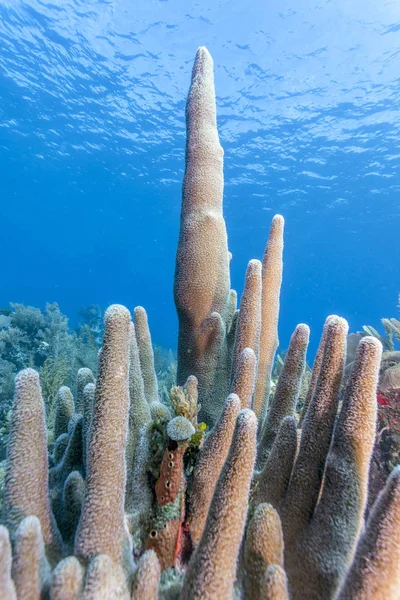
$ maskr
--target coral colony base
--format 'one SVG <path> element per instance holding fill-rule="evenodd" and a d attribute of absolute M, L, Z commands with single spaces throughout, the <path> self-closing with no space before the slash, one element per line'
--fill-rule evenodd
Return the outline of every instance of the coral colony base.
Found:
<path fill-rule="evenodd" d="M 53 447 L 48 455 L 44 407 L 37 371 L 27 368 L 17 374 L 5 479 L 4 526 L 0 526 L 0 594 L 1 600 L 50 598 L 54 600 L 170 599 L 371 600 L 394 600 L 400 598 L 400 467 L 395 468 L 364 523 L 369 467 L 376 427 L 376 391 L 381 355 L 381 342 L 370 335 L 361 339 L 345 389 L 342 384 L 348 326 L 344 319 L 332 315 L 326 320 L 300 422 L 294 416 L 303 375 L 309 330 L 303 323 L 296 328 L 274 393 L 269 389 L 277 341 L 277 329 L 282 268 L 283 217 L 274 216 L 263 261 L 250 260 L 239 310 L 230 284 L 227 236 L 222 212 L 223 154 L 217 131 L 212 59 L 205 47 L 197 51 L 187 105 L 187 139 L 180 235 L 177 254 L 174 293 L 179 319 L 177 384 L 170 392 L 169 406 L 160 401 L 146 311 L 137 306 L 132 319 L 128 309 L 117 304 L 108 308 L 96 382 L 90 369 L 79 369 L 75 400 L 68 387 L 61 387 L 56 398 Z"/>

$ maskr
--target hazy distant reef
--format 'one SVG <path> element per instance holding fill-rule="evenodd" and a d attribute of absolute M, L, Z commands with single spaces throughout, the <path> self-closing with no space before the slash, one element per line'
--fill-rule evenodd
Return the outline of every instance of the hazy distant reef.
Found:
<path fill-rule="evenodd" d="M 75 331 L 68 330 L 68 318 L 61 313 L 57 304 L 47 304 L 45 311 L 18 303 L 11 303 L 10 308 L 0 310 L 0 420 L 3 436 L 7 431 L 7 416 L 12 404 L 15 374 L 23 368 L 31 367 L 39 371 L 43 397 L 46 407 L 48 424 L 52 425 L 54 418 L 53 410 L 56 394 L 61 385 L 74 386 L 77 372 L 80 367 L 89 367 L 96 373 L 99 348 L 103 330 L 102 315 L 99 307 L 95 305 L 84 307 L 80 310 L 81 324 Z"/>
<path fill-rule="evenodd" d="M 400 594 L 400 467 L 395 467 L 364 524 L 370 462 L 375 439 L 378 383 L 382 351 L 382 342 L 372 335 L 360 340 L 343 390 L 348 324 L 339 316 L 328 316 L 305 393 L 303 384 L 309 328 L 301 323 L 295 330 L 275 387 L 270 383 L 278 341 L 277 332 L 282 271 L 283 217 L 274 216 L 263 261 L 250 260 L 239 311 L 230 285 L 228 240 L 222 212 L 223 152 L 218 140 L 212 58 L 204 47 L 197 51 L 187 105 L 187 144 L 180 233 L 176 264 L 174 295 L 179 318 L 177 386 L 160 396 L 146 311 L 137 306 L 132 316 L 127 308 L 116 304 L 107 309 L 97 373 L 87 367 L 77 370 L 75 393 L 63 385 L 57 394 L 54 415 L 54 447 L 49 457 L 46 436 L 45 405 L 37 371 L 25 367 L 16 377 L 4 495 L 4 524 L 0 529 L 0 597 L 61 600 L 132 599 L 230 600 L 234 598 L 285 600 L 397 600 Z M 300 395 L 303 409 L 298 419 L 295 413 Z"/>

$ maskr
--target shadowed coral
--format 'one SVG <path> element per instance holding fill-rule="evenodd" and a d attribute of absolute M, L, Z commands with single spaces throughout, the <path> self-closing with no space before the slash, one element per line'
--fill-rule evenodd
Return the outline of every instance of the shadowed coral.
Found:
<path fill-rule="evenodd" d="M 128 370 L 130 313 L 124 306 L 113 305 L 107 309 L 105 316 L 105 332 L 100 359 L 89 446 L 88 461 L 87 489 L 75 542 L 75 551 L 79 557 L 86 560 L 94 556 L 107 553 L 116 563 L 122 559 L 126 542 L 126 534 L 124 522 L 124 503 L 126 476 L 125 452 L 129 409 Z"/>
<path fill-rule="evenodd" d="M 255 506 L 262 502 L 267 502 L 278 508 L 283 497 L 285 496 L 289 483 L 296 454 L 298 438 L 297 437 L 297 427 L 296 420 L 292 417 L 286 417 L 283 420 L 267 460 L 261 472 L 255 474 L 253 481 L 253 502 Z"/>
<path fill-rule="evenodd" d="M 128 434 L 126 452 L 128 491 L 131 491 L 130 483 L 133 479 L 134 475 L 135 465 L 137 461 L 140 442 L 139 438 L 141 429 L 148 426 L 152 420 L 150 406 L 145 397 L 145 390 L 140 363 L 139 354 L 135 331 L 135 327 L 131 322 L 129 334 L 129 386 L 130 406 L 129 413 Z M 131 499 L 131 493 L 126 494 L 126 507 L 130 506 Z M 156 400 L 153 404 L 153 410 L 157 407 L 161 407 L 161 403 Z M 147 316 L 145 322 L 145 331 L 147 331 Z M 144 337 L 149 338 L 149 335 Z"/>
<path fill-rule="evenodd" d="M 324 355 L 316 388 L 303 425 L 300 450 L 296 461 L 296 465 L 285 502 L 287 518 L 291 522 L 290 529 L 290 535 L 295 538 L 309 520 L 317 500 L 320 488 L 324 465 L 331 440 L 333 426 L 339 402 L 339 394 L 342 381 L 348 325 L 344 319 L 338 317 L 327 319 L 325 324 L 326 336 Z"/>
<path fill-rule="evenodd" d="M 73 546 L 74 536 L 79 522 L 85 491 L 85 482 L 81 474 L 77 471 L 72 471 L 68 476 L 65 482 L 62 495 L 62 507 L 60 519 L 64 527 L 60 526 L 65 542 Z"/>
<path fill-rule="evenodd" d="M 61 539 L 53 516 L 50 507 L 48 481 L 48 466 L 47 443 L 44 406 L 37 372 L 31 369 L 25 369 L 18 374 L 15 381 L 15 393 L 8 453 L 5 485 L 4 506 L 5 521 L 10 530 L 12 535 L 24 517 L 34 515 L 39 519 L 45 544 L 54 555 L 61 552 Z"/>
<path fill-rule="evenodd" d="M 66 448 L 62 458 L 49 472 L 49 483 L 51 490 L 51 506 L 60 529 L 62 535 L 69 537 L 71 524 L 69 520 L 65 519 L 63 499 L 64 486 L 68 477 L 73 470 L 83 472 L 82 461 L 83 446 L 82 445 L 82 416 L 78 414 L 73 417 L 70 423 L 70 431 Z"/>
<path fill-rule="evenodd" d="M 285 542 L 285 566 L 289 581 L 290 592 L 293 599 L 334 597 L 346 571 L 350 566 L 355 545 L 362 526 L 366 502 L 369 462 L 372 451 L 375 431 L 376 405 L 376 391 L 381 353 L 381 343 L 373 338 L 364 338 L 358 349 L 354 366 L 346 390 L 337 424 L 333 432 L 341 377 L 343 348 L 348 327 L 339 319 L 330 319 L 327 324 L 325 349 L 318 383 L 304 422 L 300 449 L 281 513 Z"/>
<path fill-rule="evenodd" d="M 89 383 L 94 384 L 95 380 L 94 376 L 92 372 L 89 368 L 84 367 L 79 369 L 77 375 L 77 393 L 76 408 L 76 412 L 83 415 L 85 411 L 85 406 L 84 389 Z"/>
<path fill-rule="evenodd" d="M 161 572 L 160 565 L 155 552 L 151 550 L 147 550 L 143 555 L 138 563 L 132 587 L 131 600 L 157 600 L 158 596 L 158 588 Z"/>
<path fill-rule="evenodd" d="M 50 570 L 45 554 L 44 544 L 39 520 L 35 516 L 31 516 L 26 518 L 20 523 L 15 536 L 15 547 L 12 568 L 12 577 L 15 584 L 18 600 L 40 600 L 49 580 Z"/>
<path fill-rule="evenodd" d="M 263 426 L 258 452 L 258 465 L 264 464 L 270 451 L 280 425 L 284 417 L 294 415 L 296 405 L 300 392 L 302 379 L 306 363 L 306 354 L 309 337 L 309 326 L 302 324 L 297 326 L 291 338 L 289 347 L 283 367 L 279 377 L 278 383 Z"/>
<path fill-rule="evenodd" d="M 186 574 L 181 594 L 181 600 L 212 599 L 229 600 L 232 596 L 237 560 L 244 529 L 247 510 L 249 489 L 254 466 L 256 450 L 257 420 L 253 412 L 245 408 L 238 415 L 230 451 L 219 478 L 216 486 L 205 526 L 200 542 L 193 555 Z"/>
<path fill-rule="evenodd" d="M 197 546 L 203 532 L 210 504 L 213 496 L 216 483 L 231 446 L 233 432 L 238 414 L 240 410 L 240 400 L 236 394 L 230 394 L 227 399 L 222 413 L 217 423 L 205 441 L 199 453 L 193 474 L 193 480 L 188 509 L 187 523 L 193 544 Z"/>
<path fill-rule="evenodd" d="M 77 600 L 82 589 L 84 577 L 84 570 L 78 560 L 73 556 L 69 556 L 58 563 L 52 574 L 52 576 L 49 593 L 50 593 L 50 600 Z"/>
<path fill-rule="evenodd" d="M 260 504 L 251 518 L 247 529 L 244 548 L 245 569 L 244 592 L 244 598 L 249 600 L 257 598 L 263 598 L 263 591 L 268 568 L 272 565 L 278 565 L 283 568 L 283 537 L 280 519 L 278 514 L 274 508 L 268 504 Z"/>
<path fill-rule="evenodd" d="M 11 578 L 12 557 L 11 546 L 8 529 L 2 525 L 0 525 L 0 589 L 2 600 L 17 600 L 14 583 Z"/>
<path fill-rule="evenodd" d="M 138 306 L 134 310 L 134 319 L 135 335 L 139 352 L 140 366 L 143 379 L 145 396 L 149 404 L 159 401 L 158 390 L 158 385 L 154 367 L 154 355 L 148 323 L 147 313 L 143 307 Z"/>
<path fill-rule="evenodd" d="M 68 424 L 74 413 L 74 400 L 70 389 L 66 386 L 62 386 L 57 393 L 55 410 L 54 433 L 54 439 L 57 440 L 60 435 L 68 431 Z"/>
<path fill-rule="evenodd" d="M 146 399 L 144 383 L 141 368 L 139 356 L 139 351 L 136 338 L 135 327 L 132 323 L 130 327 L 129 348 L 129 382 L 130 404 L 130 428 L 137 430 L 151 421 L 150 408 Z M 138 311 L 137 317 L 140 321 L 139 313 Z"/>
<path fill-rule="evenodd" d="M 150 460 L 150 451 L 151 453 L 150 441 L 152 425 L 150 424 L 140 429 L 135 452 L 135 459 L 130 476 L 127 482 L 125 503 L 126 509 L 129 513 L 137 512 L 140 517 L 140 521 L 147 521 L 152 512 L 153 492 L 150 486 L 148 475 L 148 467 Z"/>
<path fill-rule="evenodd" d="M 68 433 L 64 433 L 59 436 L 56 440 L 53 451 L 53 460 L 55 465 L 57 465 L 63 457 L 69 441 L 69 438 Z"/>
<path fill-rule="evenodd" d="M 379 495 L 370 515 L 364 532 L 359 541 L 354 559 L 337 600 L 395 600 L 399 599 L 400 580 L 400 465 L 391 474 L 384 488 Z"/>
<path fill-rule="evenodd" d="M 270 390 L 270 380 L 275 353 L 278 345 L 278 322 L 283 263 L 282 262 L 284 218 L 277 214 L 273 219 L 262 263 L 262 283 L 261 316 L 260 350 L 256 388 L 254 398 L 254 409 L 262 424 Z"/>
<path fill-rule="evenodd" d="M 90 434 L 90 429 L 93 410 L 95 399 L 95 383 L 88 383 L 85 387 L 83 391 L 83 412 L 82 435 L 83 455 L 82 460 L 85 472 L 87 471 L 87 463 L 88 449 Z"/>

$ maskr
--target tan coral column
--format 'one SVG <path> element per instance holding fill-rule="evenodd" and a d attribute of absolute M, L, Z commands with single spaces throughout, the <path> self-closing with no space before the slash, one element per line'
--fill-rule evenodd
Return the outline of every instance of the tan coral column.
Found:
<path fill-rule="evenodd" d="M 126 478 L 125 452 L 129 411 L 129 397 L 128 376 L 130 313 L 124 306 L 112 305 L 107 310 L 105 316 L 105 331 L 100 359 L 88 452 L 87 489 L 75 543 L 75 552 L 78 557 L 86 560 L 101 554 L 107 554 L 118 563 L 122 558 L 126 536 L 124 521 L 124 505 Z"/>
<path fill-rule="evenodd" d="M 213 61 L 206 48 L 202 47 L 197 51 L 187 103 L 186 113 L 187 125 L 186 165 L 184 178 L 180 233 L 176 261 L 174 294 L 179 320 L 178 357 L 178 384 L 183 385 L 189 375 L 195 375 L 199 383 L 199 399 L 204 417 L 212 423 L 216 420 L 228 391 L 230 372 L 227 349 L 225 348 L 226 322 L 233 316 L 228 314 L 230 281 L 227 236 L 222 210 L 223 186 L 223 152 L 218 138 L 213 70 Z M 213 403 L 219 403 L 218 408 L 214 410 Z M 218 373 L 217 390 L 215 385 Z"/>

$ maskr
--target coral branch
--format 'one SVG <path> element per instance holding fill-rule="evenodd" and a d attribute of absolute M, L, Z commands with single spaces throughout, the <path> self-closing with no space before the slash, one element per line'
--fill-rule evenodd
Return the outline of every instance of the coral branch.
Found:
<path fill-rule="evenodd" d="M 228 391 L 230 374 L 225 337 L 227 329 L 225 319 L 229 316 L 232 320 L 232 311 L 228 310 L 230 281 L 226 227 L 222 212 L 223 174 L 223 151 L 220 145 L 216 124 L 216 109 L 212 58 L 206 49 L 202 47 L 197 50 L 186 108 L 187 124 L 186 165 L 184 178 L 181 223 L 176 262 L 174 294 L 179 320 L 178 357 L 178 384 L 183 385 L 189 375 L 195 375 L 199 383 L 199 401 L 202 407 L 202 418 L 213 424 L 219 415 L 221 404 Z"/>
<path fill-rule="evenodd" d="M 192 541 L 194 545 L 198 544 L 202 535 L 208 512 L 214 492 L 216 483 L 231 446 L 233 433 L 236 421 L 240 408 L 240 400 L 237 395 L 231 394 L 227 399 L 222 413 L 219 420 L 207 438 L 198 456 L 193 475 L 193 480 L 187 517 L 186 522 L 190 532 Z"/>
<path fill-rule="evenodd" d="M 188 567 L 181 594 L 181 600 L 209 600 L 214 599 L 229 600 L 232 596 L 237 559 L 244 529 L 247 510 L 249 489 L 254 466 L 256 449 L 257 419 L 252 410 L 244 409 L 238 415 L 230 451 L 217 483 L 202 537 Z"/>
<path fill-rule="evenodd" d="M 50 506 L 49 498 L 47 440 L 44 405 L 41 393 L 38 373 L 32 369 L 25 369 L 18 374 L 15 381 L 15 394 L 11 425 L 11 431 L 8 452 L 5 485 L 4 506 L 5 522 L 13 535 L 22 519 L 34 514 L 40 521 L 43 538 L 48 549 L 55 555 L 61 553 L 61 539 Z"/>
<path fill-rule="evenodd" d="M 101 353 L 90 437 L 88 459 L 87 489 L 75 542 L 75 551 L 77 556 L 87 560 L 99 554 L 107 554 L 117 562 L 121 560 L 126 542 L 126 534 L 124 522 L 124 502 L 126 478 L 125 452 L 129 409 L 128 370 L 130 314 L 125 307 L 118 305 L 111 305 L 105 315 L 105 332 Z"/>
<path fill-rule="evenodd" d="M 254 409 L 259 418 L 261 423 L 263 422 L 270 390 L 270 380 L 275 353 L 278 345 L 278 321 L 283 262 L 282 264 L 284 218 L 280 215 L 274 215 L 267 244 L 262 263 L 262 284 L 261 317 L 260 351 L 257 380 L 254 401 Z"/>
<path fill-rule="evenodd" d="M 244 600 L 251 600 L 255 598 L 264 598 L 263 593 L 267 571 L 271 565 L 278 565 L 283 568 L 283 537 L 280 519 L 278 514 L 274 508 L 269 504 L 260 504 L 257 508 L 249 523 L 246 534 L 244 549 L 245 569 L 246 569 L 244 585 Z"/>
<path fill-rule="evenodd" d="M 399 599 L 400 581 L 400 465 L 394 469 L 385 486 L 378 497 L 369 517 L 365 530 L 358 544 L 355 558 L 337 600 L 395 600 Z"/>

